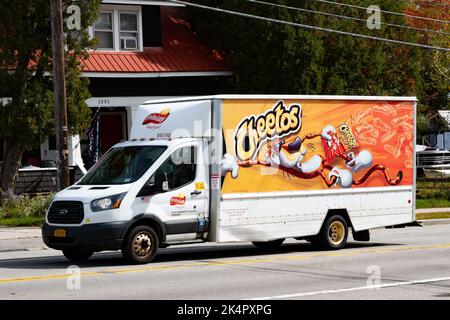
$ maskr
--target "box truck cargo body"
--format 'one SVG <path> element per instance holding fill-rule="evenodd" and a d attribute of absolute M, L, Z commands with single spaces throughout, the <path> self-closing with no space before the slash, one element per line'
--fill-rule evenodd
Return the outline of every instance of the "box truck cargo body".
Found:
<path fill-rule="evenodd" d="M 331 249 L 344 247 L 350 230 L 355 240 L 369 240 L 369 229 L 410 223 L 415 220 L 415 117 L 416 99 L 411 97 L 295 96 L 224 96 L 192 97 L 148 102 L 140 106 L 134 115 L 130 139 L 113 146 L 88 173 L 74 185 L 56 194 L 47 214 L 43 230 L 44 241 L 50 247 L 61 250 L 71 260 L 87 259 L 95 251 L 120 250 L 127 259 L 136 263 L 150 262 L 159 247 L 190 242 L 252 242 L 258 246 L 280 245 L 286 237 L 309 241 L 316 245 Z"/>

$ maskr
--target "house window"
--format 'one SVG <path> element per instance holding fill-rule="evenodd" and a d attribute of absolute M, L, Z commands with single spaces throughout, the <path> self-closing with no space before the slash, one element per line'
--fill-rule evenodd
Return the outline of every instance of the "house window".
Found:
<path fill-rule="evenodd" d="M 119 13 L 120 24 L 119 28 L 120 36 L 120 50 L 138 50 L 138 34 L 139 36 L 138 27 L 138 14 L 134 13 Z"/>
<path fill-rule="evenodd" d="M 100 12 L 99 18 L 95 24 L 94 29 L 95 37 L 97 41 L 96 45 L 97 49 L 107 49 L 114 50 L 114 44 L 113 21 L 113 12 Z"/>
<path fill-rule="evenodd" d="M 98 20 L 91 29 L 91 35 L 97 39 L 96 48 L 98 50 L 125 51 L 133 51 L 142 50 L 142 27 L 141 8 L 139 7 L 121 6 L 102 6 L 100 12 Z"/>

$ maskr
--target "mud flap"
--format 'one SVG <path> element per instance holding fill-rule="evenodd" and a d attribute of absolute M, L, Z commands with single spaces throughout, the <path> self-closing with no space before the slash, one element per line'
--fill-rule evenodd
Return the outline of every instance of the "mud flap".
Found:
<path fill-rule="evenodd" d="M 353 239 L 356 241 L 370 241 L 370 234 L 369 230 L 362 230 L 357 232 L 353 231 Z"/>

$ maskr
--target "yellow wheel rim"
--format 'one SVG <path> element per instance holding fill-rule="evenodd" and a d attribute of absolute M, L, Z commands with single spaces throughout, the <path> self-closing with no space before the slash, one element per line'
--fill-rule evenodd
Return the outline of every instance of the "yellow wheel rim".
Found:
<path fill-rule="evenodd" d="M 139 233 L 139 234 L 135 236 L 133 243 L 133 249 L 136 255 L 142 257 L 144 257 L 148 255 L 151 251 L 152 247 L 152 243 L 151 239 L 149 235 L 145 233 Z"/>
<path fill-rule="evenodd" d="M 345 233 L 345 228 L 344 224 L 340 221 L 334 221 L 330 226 L 328 232 L 330 242 L 334 245 L 338 245 L 342 243 L 344 241 Z"/>

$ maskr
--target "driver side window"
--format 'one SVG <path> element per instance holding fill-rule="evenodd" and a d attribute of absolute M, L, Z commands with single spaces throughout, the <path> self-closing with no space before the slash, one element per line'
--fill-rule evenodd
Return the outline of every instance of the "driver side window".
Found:
<path fill-rule="evenodd" d="M 157 169 L 144 186 L 138 196 L 160 193 L 170 191 L 184 186 L 194 182 L 196 175 L 196 155 L 197 149 L 193 146 L 188 147 L 184 147 L 177 150 Z"/>

